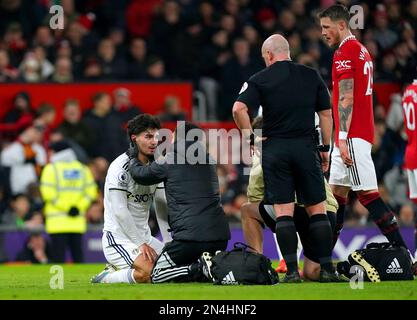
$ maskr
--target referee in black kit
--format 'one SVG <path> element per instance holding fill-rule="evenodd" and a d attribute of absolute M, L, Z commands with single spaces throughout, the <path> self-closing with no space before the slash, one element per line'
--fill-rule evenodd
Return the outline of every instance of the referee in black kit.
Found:
<path fill-rule="evenodd" d="M 298 241 L 293 218 L 294 212 L 295 193 L 299 204 L 304 204 L 310 218 L 309 225 L 309 235 L 321 265 L 320 282 L 338 282 L 343 280 L 335 271 L 331 260 L 332 246 L 332 231 L 326 213 L 325 201 L 326 197 L 323 173 L 329 169 L 329 149 L 332 126 L 332 119 L 329 93 L 323 81 L 316 70 L 291 61 L 288 41 L 280 35 L 276 34 L 266 39 L 262 47 L 262 56 L 267 67 L 253 76 L 244 83 L 238 98 L 233 107 L 233 114 L 236 124 L 253 143 L 253 135 L 247 108 L 253 109 L 263 106 L 263 120 L 262 164 L 265 189 L 264 202 L 273 205 L 276 216 L 276 238 L 289 269 L 282 282 L 299 283 L 301 279 L 298 271 L 297 254 Z M 319 151 L 315 137 L 315 111 L 319 116 L 324 146 Z"/>

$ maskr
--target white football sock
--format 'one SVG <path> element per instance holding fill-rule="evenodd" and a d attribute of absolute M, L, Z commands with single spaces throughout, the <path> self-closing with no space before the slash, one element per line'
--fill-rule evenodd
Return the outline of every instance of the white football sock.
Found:
<path fill-rule="evenodd" d="M 103 278 L 101 282 L 104 283 L 136 283 L 133 276 L 134 269 L 124 269 L 110 273 Z"/>

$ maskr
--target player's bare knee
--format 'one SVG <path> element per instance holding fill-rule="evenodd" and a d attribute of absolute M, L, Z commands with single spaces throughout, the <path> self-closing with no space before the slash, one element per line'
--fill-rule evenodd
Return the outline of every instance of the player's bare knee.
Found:
<path fill-rule="evenodd" d="M 247 202 L 243 204 L 240 209 L 241 211 L 241 217 L 242 221 L 244 219 L 248 219 L 250 216 L 250 204 L 251 203 Z"/>
<path fill-rule="evenodd" d="M 350 188 L 345 186 L 330 185 L 331 189 L 333 194 L 340 197 L 347 198 L 348 194 L 350 190 Z"/>
<path fill-rule="evenodd" d="M 313 281 L 318 281 L 320 277 L 320 264 L 319 264 L 308 259 L 305 259 L 304 264 L 303 271 L 303 275 L 306 280 Z"/>
<path fill-rule="evenodd" d="M 144 255 L 142 254 L 140 254 L 135 260 L 132 267 L 134 269 L 137 271 L 142 271 L 150 274 L 154 265 L 154 263 L 149 260 L 145 259 Z"/>
<path fill-rule="evenodd" d="M 246 203 L 244 203 L 241 207 L 241 218 L 242 220 L 255 219 L 257 218 L 256 212 L 256 208 L 257 204 L 248 202 Z"/>
<path fill-rule="evenodd" d="M 321 214 L 326 213 L 326 205 L 324 201 L 317 204 L 306 206 L 305 208 L 309 216 L 311 216 L 317 214 Z"/>

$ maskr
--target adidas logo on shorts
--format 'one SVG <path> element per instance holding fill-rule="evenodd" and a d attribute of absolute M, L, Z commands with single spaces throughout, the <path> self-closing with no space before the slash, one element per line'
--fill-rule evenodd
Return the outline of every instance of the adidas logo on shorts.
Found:
<path fill-rule="evenodd" d="M 221 282 L 221 284 L 232 285 L 237 285 L 239 284 L 235 279 L 234 275 L 232 271 L 230 271 L 223 279 Z"/>
<path fill-rule="evenodd" d="M 400 265 L 397 259 L 398 258 L 394 258 L 390 265 L 389 266 L 386 271 L 388 273 L 403 273 L 403 270 Z"/>

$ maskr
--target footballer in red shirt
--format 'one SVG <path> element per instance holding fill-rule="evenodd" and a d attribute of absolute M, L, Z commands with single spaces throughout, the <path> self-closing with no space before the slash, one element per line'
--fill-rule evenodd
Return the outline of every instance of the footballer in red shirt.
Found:
<path fill-rule="evenodd" d="M 408 141 L 405 153 L 405 167 L 407 172 L 409 185 L 410 197 L 412 199 L 417 199 L 417 137 L 416 122 L 417 100 L 417 80 L 413 80 L 415 81 L 405 89 L 402 100 L 402 105 L 404 117 L 404 125 L 406 130 Z"/>
<path fill-rule="evenodd" d="M 402 103 L 404 118 L 404 128 L 405 126 L 408 141 L 405 153 L 405 168 L 408 176 L 409 194 L 410 199 L 417 200 L 417 137 L 416 122 L 417 100 L 417 78 L 413 83 L 406 88 L 403 94 Z M 415 242 L 416 248 L 415 255 L 415 259 L 417 259 L 417 226 L 416 224 L 415 237 Z"/>
<path fill-rule="evenodd" d="M 319 13 L 322 35 L 329 46 L 335 49 L 332 71 L 333 91 L 333 116 L 335 124 L 335 142 L 331 158 L 330 175 L 329 183 L 339 204 L 335 234 L 336 238 L 343 227 L 345 205 L 349 191 L 354 190 L 361 204 L 368 209 L 370 216 L 390 243 L 407 248 L 399 231 L 395 216 L 388 206 L 384 203 L 379 194 L 375 169 L 371 156 L 371 150 L 374 137 L 374 125 L 372 100 L 373 78 L 373 64 L 368 50 L 352 35 L 349 25 L 350 15 L 348 9 L 342 5 L 334 5 Z"/>

